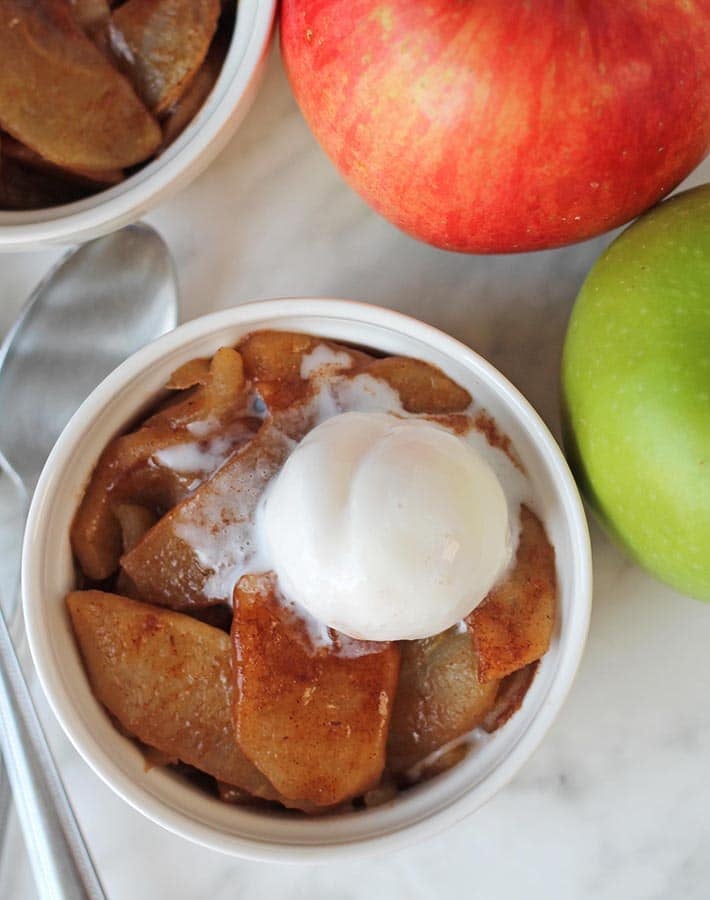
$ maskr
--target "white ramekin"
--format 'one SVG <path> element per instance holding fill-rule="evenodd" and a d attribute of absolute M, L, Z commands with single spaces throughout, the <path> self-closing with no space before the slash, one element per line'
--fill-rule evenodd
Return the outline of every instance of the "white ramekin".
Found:
<path fill-rule="evenodd" d="M 99 776 L 131 805 L 167 829 L 213 849 L 252 859 L 309 862 L 389 850 L 429 835 L 475 811 L 512 778 L 538 745 L 562 705 L 573 680 L 585 642 L 591 605 L 591 562 L 587 525 L 577 489 L 558 445 L 531 406 L 501 374 L 468 347 L 428 325 L 389 310 L 351 301 L 322 299 L 284 299 L 251 303 L 191 321 L 135 354 L 104 380 L 78 410 L 60 437 L 40 478 L 30 511 L 24 545 L 23 572 L 24 611 L 29 642 L 40 681 L 57 718 L 78 751 Z M 70 522 L 95 462 L 106 443 L 154 402 L 170 373 L 183 362 L 238 341 L 241 336 L 260 327 L 302 331 L 430 361 L 467 388 L 510 436 L 531 477 L 548 532 L 557 552 L 560 612 L 556 634 L 522 706 L 509 722 L 449 772 L 402 794 L 387 805 L 365 811 L 311 819 L 223 804 L 165 769 L 145 770 L 144 759 L 134 744 L 119 733 L 92 694 L 72 635 L 64 600 L 75 579 L 69 540 Z"/>
<path fill-rule="evenodd" d="M 121 184 L 74 203 L 36 211 L 16 212 L 0 211 L 0 252 L 33 249 L 48 245 L 82 242 L 96 237 L 137 220 L 158 203 L 193 180 L 224 147 L 248 110 L 256 94 L 273 31 L 277 0 L 239 0 L 235 29 L 228 54 L 216 85 L 206 103 L 183 133 L 165 152 Z"/>

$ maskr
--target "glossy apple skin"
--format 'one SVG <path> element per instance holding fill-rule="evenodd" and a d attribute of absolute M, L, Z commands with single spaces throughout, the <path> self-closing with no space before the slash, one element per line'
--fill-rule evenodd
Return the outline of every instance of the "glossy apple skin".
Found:
<path fill-rule="evenodd" d="M 710 602 L 710 184 L 674 196 L 641 218 L 615 241 L 593 267 L 576 301 L 565 343 L 562 368 L 566 446 L 580 486 L 604 523 L 642 566 L 683 593 Z"/>
<path fill-rule="evenodd" d="M 625 223 L 663 197 L 702 160 L 710 146 L 710 0 L 355 0 L 282 0 L 281 43 L 286 70 L 299 105 L 314 134 L 347 181 L 381 214 L 411 235 L 443 248 L 465 252 L 492 253 L 552 248 L 584 239 Z"/>

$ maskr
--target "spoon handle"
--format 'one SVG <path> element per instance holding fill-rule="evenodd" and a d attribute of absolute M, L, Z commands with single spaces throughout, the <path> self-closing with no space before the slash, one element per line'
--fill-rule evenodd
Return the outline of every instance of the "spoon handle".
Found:
<path fill-rule="evenodd" d="M 64 789 L 22 672 L 4 615 L 0 609 L 0 725 L 3 755 L 14 798 L 42 900 L 105 900 L 105 894 Z"/>

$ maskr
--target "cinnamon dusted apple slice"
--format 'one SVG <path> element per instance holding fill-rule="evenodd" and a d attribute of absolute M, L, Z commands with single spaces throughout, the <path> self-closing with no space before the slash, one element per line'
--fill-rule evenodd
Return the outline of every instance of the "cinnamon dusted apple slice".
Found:
<path fill-rule="evenodd" d="M 111 5 L 109 0 L 69 0 L 73 16 L 78 25 L 95 41 L 107 29 L 111 13 Z"/>
<path fill-rule="evenodd" d="M 207 57 L 187 89 L 172 107 L 162 124 L 163 132 L 163 141 L 160 149 L 165 149 L 176 140 L 197 115 L 211 93 L 222 69 L 229 45 L 227 36 L 219 33 L 212 42 Z"/>
<path fill-rule="evenodd" d="M 146 105 L 157 115 L 167 112 L 187 89 L 204 61 L 216 29 L 220 11 L 220 0 L 128 0 L 113 12 L 110 33 L 113 52 L 129 75 Z"/>
<path fill-rule="evenodd" d="M 321 341 L 317 338 L 305 334 L 265 330 L 251 333 L 237 345 L 244 361 L 245 373 L 257 389 L 271 412 L 286 410 L 308 395 L 310 388 L 309 382 L 300 375 L 303 359 L 311 353 Z"/>
<path fill-rule="evenodd" d="M 238 448 L 251 438 L 259 421 L 247 418 L 237 421 L 227 428 L 199 437 L 184 429 L 171 429 L 165 425 L 147 424 L 136 431 L 114 439 L 102 453 L 73 521 L 71 532 L 72 548 L 85 575 L 96 582 L 111 576 L 118 567 L 122 550 L 121 531 L 115 510 L 119 504 L 138 503 L 155 513 L 176 504 L 207 478 Z"/>
<path fill-rule="evenodd" d="M 266 423 L 250 442 L 237 452 L 207 481 L 190 496 L 174 507 L 122 558 L 121 565 L 134 584 L 139 596 L 146 601 L 179 608 L 184 608 L 229 602 L 236 583 L 254 551 L 248 542 L 253 516 L 264 488 L 282 465 L 292 447 L 292 442 L 271 423 Z"/>
<path fill-rule="evenodd" d="M 116 512 L 117 504 L 137 503 L 156 513 L 175 505 L 205 480 L 239 447 L 252 438 L 261 421 L 243 414 L 247 402 L 241 356 L 231 348 L 221 348 L 210 361 L 196 361 L 174 373 L 169 385 L 196 384 L 195 389 L 179 395 L 176 399 L 146 420 L 138 430 L 114 439 L 101 455 L 75 517 L 71 535 L 73 549 L 83 571 L 92 580 L 99 581 L 109 577 L 118 567 L 122 548 Z"/>
<path fill-rule="evenodd" d="M 63 0 L 4 0 L 0 5 L 0 127 L 52 163 L 65 168 L 94 171 L 121 169 L 146 160 L 158 147 L 162 138 L 159 126 L 138 98 L 127 79 L 110 64 L 74 20 L 69 4 Z"/>
<path fill-rule="evenodd" d="M 364 367 L 371 361 L 372 357 L 360 350 L 353 349 L 325 339 L 304 334 L 269 330 L 264 330 L 251 333 L 237 345 L 244 361 L 246 375 L 258 390 L 271 412 L 283 412 L 308 396 L 312 389 L 313 376 L 327 367 L 331 373 L 344 372 L 351 373 Z"/>
<path fill-rule="evenodd" d="M 82 571 L 92 581 L 103 581 L 117 570 L 123 547 L 120 522 L 115 513 L 115 506 L 140 500 L 145 506 L 150 494 L 150 507 L 157 507 L 159 500 L 170 506 L 172 490 L 178 487 L 177 479 L 158 477 L 159 470 L 151 465 L 154 455 L 185 441 L 185 435 L 169 430 L 142 427 L 137 431 L 115 438 L 101 454 L 74 518 L 70 532 L 72 549 Z"/>
<path fill-rule="evenodd" d="M 482 682 L 501 679 L 541 657 L 548 649 L 554 627 L 556 600 L 556 580 L 554 550 L 547 537 L 540 521 L 524 504 L 520 510 L 521 529 L 515 564 L 509 574 L 468 617 L 467 621 L 479 659 L 478 675 Z"/>
<path fill-rule="evenodd" d="M 331 633 L 333 644 L 314 647 L 305 624 L 278 598 L 273 574 L 242 577 L 235 591 L 235 607 L 232 634 L 239 691 L 234 704 L 235 727 L 240 747 L 282 795 L 326 807 L 364 793 L 378 782 L 383 770 L 388 726 L 399 666 L 399 651 L 393 643 L 364 643 Z"/>
<path fill-rule="evenodd" d="M 539 662 L 536 660 L 502 679 L 494 703 L 481 724 L 487 732 L 492 733 L 506 723 L 510 718 L 520 707 L 535 676 Z"/>
<path fill-rule="evenodd" d="M 40 172 L 44 172 L 58 179 L 85 185 L 87 187 L 108 186 L 120 183 L 124 177 L 123 173 L 120 169 L 100 171 L 83 170 L 60 167 L 48 161 L 31 149 L 8 135 L 2 135 L 2 153 L 8 159 L 12 159 L 29 169 L 34 169 Z"/>
<path fill-rule="evenodd" d="M 209 415 L 223 422 L 241 402 L 242 409 L 246 401 L 245 392 L 246 387 L 243 358 L 233 347 L 220 347 L 210 361 L 209 377 L 205 383 L 206 401 L 209 411 Z"/>
<path fill-rule="evenodd" d="M 126 552 L 133 548 L 144 535 L 156 523 L 156 516 L 151 510 L 138 504 L 130 503 L 118 503 L 113 510 L 118 521 L 121 533 L 122 552 Z"/>
<path fill-rule="evenodd" d="M 223 781 L 266 799 L 278 799 L 278 795 L 262 774 L 243 754 L 236 741 L 231 713 L 235 680 L 233 675 L 229 636 L 222 631 L 184 615 L 99 591 L 76 591 L 67 596 L 67 604 L 75 633 L 94 695 L 132 736 L 169 757 L 187 763 Z"/>
<path fill-rule="evenodd" d="M 423 361 L 406 357 L 391 356 L 372 361 L 364 370 L 367 374 L 383 380 L 399 393 L 401 404 L 408 412 L 418 414 L 444 414 L 460 412 L 466 409 L 471 403 L 471 395 L 437 368 Z"/>
<path fill-rule="evenodd" d="M 189 360 L 172 373 L 165 387 L 170 390 L 185 390 L 200 385 L 206 384 L 209 378 L 210 362 L 210 358 L 195 358 Z"/>
<path fill-rule="evenodd" d="M 190 428 L 200 430 L 198 423 L 216 425 L 225 423 L 244 414 L 249 402 L 242 358 L 234 348 L 222 347 L 209 359 L 200 358 L 189 361 L 174 371 L 166 385 L 167 389 L 181 391 L 194 388 L 171 399 L 145 421 L 144 425 L 153 427 L 165 425 L 173 429 Z"/>
<path fill-rule="evenodd" d="M 306 334 L 269 330 L 253 331 L 239 343 L 238 348 L 243 358 L 247 377 L 258 383 L 267 382 L 281 383 L 279 382 L 301 381 L 301 367 L 304 356 L 312 352 L 319 343 L 325 343 L 321 339 Z"/>
<path fill-rule="evenodd" d="M 482 723 L 495 701 L 498 688 L 498 682 L 479 683 L 477 672 L 477 656 L 469 633 L 455 627 L 436 636 L 420 640 L 401 642 L 402 663 L 390 728 L 387 750 L 387 767 L 394 775 L 403 773 L 449 742 L 465 734 Z"/>

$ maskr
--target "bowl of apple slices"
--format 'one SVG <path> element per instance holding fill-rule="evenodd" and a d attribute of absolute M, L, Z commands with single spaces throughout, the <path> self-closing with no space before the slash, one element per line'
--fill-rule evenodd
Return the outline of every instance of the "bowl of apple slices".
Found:
<path fill-rule="evenodd" d="M 222 148 L 246 112 L 254 96 L 271 38 L 276 0 L 102 0 L 6 0 L 0 7 L 0 251 L 87 240 L 137 219 L 151 207 L 196 176 Z"/>
<path fill-rule="evenodd" d="M 255 302 L 190 322 L 136 354 L 99 385 L 66 427 L 40 479 L 29 517 L 23 558 L 23 596 L 29 643 L 43 688 L 58 719 L 82 756 L 115 791 L 156 822 L 206 846 L 249 858 L 307 861 L 394 848 L 452 823 L 474 811 L 511 778 L 541 740 L 568 692 L 584 645 L 591 599 L 590 550 L 582 505 L 562 455 L 547 429 L 521 395 L 490 365 L 454 339 L 399 313 L 347 301 L 310 299 Z"/>

